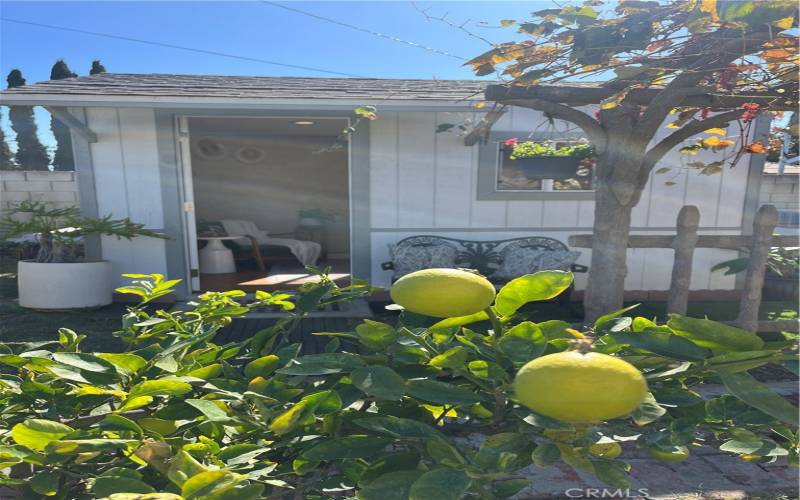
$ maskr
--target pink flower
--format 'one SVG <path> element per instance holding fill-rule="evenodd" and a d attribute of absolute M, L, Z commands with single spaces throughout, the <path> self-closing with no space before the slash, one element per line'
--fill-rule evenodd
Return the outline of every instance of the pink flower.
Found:
<path fill-rule="evenodd" d="M 518 142 L 518 138 L 514 137 L 515 138 L 510 138 L 505 141 L 504 144 L 507 146 L 513 146 L 517 144 Z"/>

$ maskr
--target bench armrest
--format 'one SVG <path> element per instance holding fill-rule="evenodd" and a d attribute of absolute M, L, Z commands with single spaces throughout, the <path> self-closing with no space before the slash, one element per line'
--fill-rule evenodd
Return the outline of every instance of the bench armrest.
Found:
<path fill-rule="evenodd" d="M 588 266 L 577 264 L 572 264 L 571 266 L 571 270 L 572 272 L 583 273 L 588 272 Z"/>
<path fill-rule="evenodd" d="M 381 268 L 384 270 L 394 270 L 394 263 L 390 261 L 386 262 L 384 262 L 381 264 Z"/>

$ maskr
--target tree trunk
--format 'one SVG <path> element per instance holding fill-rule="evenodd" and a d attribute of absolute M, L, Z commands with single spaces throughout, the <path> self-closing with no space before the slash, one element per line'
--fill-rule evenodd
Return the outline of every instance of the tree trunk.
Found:
<path fill-rule="evenodd" d="M 623 303 L 624 282 L 627 271 L 626 264 L 626 255 L 631 223 L 632 205 L 622 205 L 611 191 L 610 185 L 602 183 L 596 186 L 596 199 L 591 262 L 584 300 L 585 312 L 585 324 L 590 325 L 601 315 L 620 309 Z"/>

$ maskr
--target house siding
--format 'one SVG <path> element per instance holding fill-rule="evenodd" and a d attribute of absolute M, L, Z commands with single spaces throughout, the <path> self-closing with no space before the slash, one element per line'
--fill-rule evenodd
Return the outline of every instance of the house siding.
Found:
<path fill-rule="evenodd" d="M 456 238 L 488 240 L 537 235 L 552 237 L 566 242 L 570 235 L 591 233 L 595 206 L 593 200 L 478 200 L 477 193 L 479 146 L 465 147 L 461 136 L 448 132 L 436 133 L 436 126 L 443 123 L 459 123 L 466 119 L 477 120 L 476 112 L 383 112 L 371 126 L 370 149 L 371 181 L 371 280 L 376 287 L 390 285 L 391 272 L 382 270 L 381 263 L 390 260 L 389 246 L 403 238 L 420 234 L 441 234 Z M 741 234 L 748 174 L 748 157 L 743 158 L 737 167 L 711 176 L 702 176 L 685 165 L 688 161 L 714 161 L 722 158 L 723 153 L 702 152 L 689 158 L 673 150 L 657 167 L 671 167 L 666 174 L 654 174 L 632 216 L 633 234 L 672 234 L 678 212 L 686 204 L 698 205 L 701 215 L 701 234 Z M 672 251 L 668 249 L 630 249 L 628 257 L 627 290 L 668 290 L 672 264 Z M 737 252 L 712 249 L 697 249 L 695 257 L 691 289 L 734 289 L 735 277 L 709 272 L 712 265 L 736 256 Z M 531 129 L 545 119 L 540 113 L 522 108 L 512 108 L 493 126 L 493 132 L 508 132 L 509 137 Z M 577 263 L 589 265 L 591 257 L 590 249 L 578 249 L 582 253 Z M 586 275 L 577 275 L 577 289 L 585 288 Z M 659 140 L 672 131 L 663 126 L 654 140 Z"/>
<path fill-rule="evenodd" d="M 98 141 L 90 144 L 91 159 L 93 165 L 97 211 L 100 216 L 111 215 L 115 218 L 128 218 L 152 230 L 162 230 L 165 226 L 162 204 L 156 133 L 155 115 L 153 109 L 131 108 L 97 108 L 86 108 L 87 126 L 97 134 Z M 118 286 L 129 281 L 121 277 L 122 273 L 167 273 L 165 242 L 157 238 L 140 237 L 129 240 L 108 236 L 101 236 L 101 257 L 111 262 Z"/>

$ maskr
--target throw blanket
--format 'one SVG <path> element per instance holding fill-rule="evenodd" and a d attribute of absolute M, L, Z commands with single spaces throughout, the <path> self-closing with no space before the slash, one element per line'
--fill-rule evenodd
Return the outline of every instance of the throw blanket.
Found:
<path fill-rule="evenodd" d="M 222 220 L 221 223 L 229 236 L 253 236 L 260 245 L 271 245 L 287 247 L 290 251 L 298 260 L 303 266 L 315 265 L 321 253 L 321 246 L 315 242 L 284 238 L 270 238 L 267 232 L 259 229 L 252 221 L 238 220 Z M 235 240 L 243 244 L 248 244 L 250 240 Z"/>

